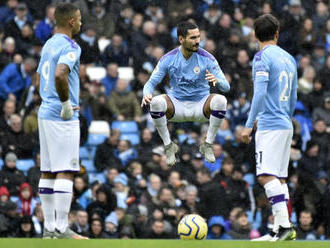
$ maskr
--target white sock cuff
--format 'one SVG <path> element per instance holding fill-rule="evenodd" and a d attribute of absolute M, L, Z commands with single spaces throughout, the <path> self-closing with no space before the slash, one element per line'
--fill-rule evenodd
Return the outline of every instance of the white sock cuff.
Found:
<path fill-rule="evenodd" d="M 55 180 L 56 179 L 40 179 L 38 187 L 41 188 L 48 188 L 52 189 L 54 188 Z"/>
<path fill-rule="evenodd" d="M 275 195 L 282 194 L 283 194 L 283 190 L 280 181 L 277 179 L 275 179 L 269 182 L 264 185 L 265 191 L 268 198 Z"/>
<path fill-rule="evenodd" d="M 54 193 L 72 193 L 73 191 L 73 182 L 71 180 L 65 179 L 56 179 L 55 182 L 54 189 Z"/>

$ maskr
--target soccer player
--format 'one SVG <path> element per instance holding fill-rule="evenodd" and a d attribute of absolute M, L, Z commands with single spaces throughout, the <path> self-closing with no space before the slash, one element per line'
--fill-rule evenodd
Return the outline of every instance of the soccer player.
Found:
<path fill-rule="evenodd" d="M 215 58 L 209 53 L 203 49 L 199 48 L 200 38 L 200 34 L 198 26 L 193 23 L 187 22 L 182 22 L 177 27 L 177 35 L 181 45 L 164 55 L 159 61 L 147 83 L 145 85 L 143 91 L 142 107 L 150 102 L 150 113 L 156 128 L 165 146 L 166 160 L 168 165 L 173 166 L 176 162 L 175 154 L 178 150 L 178 146 L 171 141 L 169 132 L 167 128 L 167 120 L 174 122 L 183 122 L 190 121 L 205 122 L 209 121 L 209 126 L 205 143 L 201 144 L 200 151 L 204 156 L 206 160 L 210 162 L 215 162 L 212 146 L 216 133 L 220 126 L 225 115 L 227 102 L 226 98 L 222 95 L 209 93 L 210 85 L 216 86 L 224 92 L 229 91 L 230 87 Z M 167 95 L 151 96 L 156 85 L 161 82 L 163 78 L 167 73 L 169 74 L 171 87 Z"/>
<path fill-rule="evenodd" d="M 80 31 L 81 23 L 81 15 L 79 9 L 74 5 L 67 3 L 62 3 L 57 6 L 55 12 L 57 31 L 45 44 L 42 50 L 40 62 L 37 71 L 37 79 L 40 80 L 40 94 L 42 99 L 42 103 L 38 112 L 38 119 L 40 143 L 41 163 L 41 178 L 39 184 L 39 193 L 42 205 L 42 209 L 44 214 L 44 238 L 67 238 L 82 239 L 85 238 L 75 233 L 68 228 L 68 215 L 71 204 L 74 172 L 79 172 L 79 144 L 80 132 L 78 116 L 79 88 L 79 71 L 81 48 L 72 40 L 72 36 L 76 34 Z"/>
<path fill-rule="evenodd" d="M 296 63 L 293 57 L 285 51 L 276 45 L 279 34 L 279 22 L 274 16 L 267 14 L 257 18 L 254 25 L 255 34 L 261 50 L 254 57 L 252 70 L 254 85 L 254 93 L 251 108 L 247 122 L 242 134 L 242 141 L 248 144 L 251 140 L 250 134 L 257 119 L 257 129 L 255 141 L 256 145 L 256 168 L 258 181 L 265 189 L 266 194 L 272 206 L 272 210 L 274 215 L 274 227 L 271 233 L 260 238 L 257 240 L 290 240 L 295 239 L 296 235 L 295 231 L 290 223 L 286 203 L 289 199 L 288 185 L 284 182 L 287 177 L 291 142 L 293 133 L 293 128 L 291 120 L 295 107 L 297 95 L 297 68 Z"/>

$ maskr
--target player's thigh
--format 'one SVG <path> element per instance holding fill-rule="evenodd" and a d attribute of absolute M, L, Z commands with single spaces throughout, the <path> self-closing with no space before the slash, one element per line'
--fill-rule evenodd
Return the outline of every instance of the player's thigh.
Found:
<path fill-rule="evenodd" d="M 278 147 L 279 141 L 278 136 L 278 132 L 275 130 L 269 130 L 265 131 L 256 131 L 256 154 L 255 153 L 256 160 L 256 172 L 257 176 L 264 175 L 270 175 L 278 177 L 280 176 L 281 163 L 279 157 L 283 153 L 278 151 Z"/>
<path fill-rule="evenodd" d="M 210 113 L 211 113 L 210 108 L 210 102 L 214 94 L 210 94 L 212 95 L 208 95 L 203 98 L 198 102 L 194 104 L 195 105 L 191 107 L 195 110 L 194 111 L 193 121 L 200 122 L 207 122 L 209 121 Z M 205 106 L 209 105 L 208 106 L 208 107 Z"/>
<path fill-rule="evenodd" d="M 209 119 L 211 113 L 211 109 L 210 105 L 212 98 L 217 94 L 211 94 L 207 96 L 203 105 L 202 104 L 202 108 L 203 114 L 207 117 L 205 118 Z"/>
<path fill-rule="evenodd" d="M 46 131 L 45 126 L 45 120 L 41 119 L 38 119 L 38 130 L 39 134 L 40 152 L 40 171 L 43 172 L 51 172 L 51 168 L 50 159 L 48 148 Z"/>
<path fill-rule="evenodd" d="M 281 136 L 283 140 L 282 145 L 282 154 L 280 158 L 281 158 L 281 166 L 280 173 L 279 177 L 285 179 L 287 178 L 288 174 L 288 168 L 290 157 L 291 146 L 293 133 L 293 130 L 281 130 Z"/>
<path fill-rule="evenodd" d="M 167 116 L 168 121 L 173 122 L 184 122 L 188 120 L 186 120 L 185 111 L 185 102 L 182 102 L 172 96 L 166 95 L 167 100 L 168 99 L 167 104 L 169 100 L 170 103 L 171 101 L 171 107 L 172 105 L 173 112 L 171 116 Z"/>
<path fill-rule="evenodd" d="M 79 121 L 69 121 L 61 122 L 51 121 L 49 126 L 52 130 L 49 133 L 49 139 L 50 143 L 49 148 L 51 168 L 52 172 L 72 172 L 80 170 L 79 163 L 79 150 L 80 132 Z"/>

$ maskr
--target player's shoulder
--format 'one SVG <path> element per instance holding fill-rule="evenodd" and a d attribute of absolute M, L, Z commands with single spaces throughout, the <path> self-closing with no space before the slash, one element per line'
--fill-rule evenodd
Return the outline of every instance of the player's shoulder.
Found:
<path fill-rule="evenodd" d="M 203 48 L 199 48 L 197 51 L 197 55 L 213 61 L 216 61 L 215 57 L 210 53 L 204 49 Z"/>
<path fill-rule="evenodd" d="M 170 51 L 166 53 L 166 54 L 161 57 L 160 62 L 166 61 L 168 59 L 176 55 L 179 51 L 179 47 L 178 47 L 174 49 L 173 49 Z"/>
<path fill-rule="evenodd" d="M 49 40 L 52 40 L 52 43 L 58 47 L 60 47 L 68 49 L 80 50 L 80 48 L 78 44 L 72 39 L 71 39 L 67 36 L 63 34 L 56 34 Z"/>

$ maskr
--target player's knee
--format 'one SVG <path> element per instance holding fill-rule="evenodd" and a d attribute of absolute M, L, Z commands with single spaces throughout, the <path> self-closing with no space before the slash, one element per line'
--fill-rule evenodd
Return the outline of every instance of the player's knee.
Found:
<path fill-rule="evenodd" d="M 216 94 L 218 95 L 214 95 L 211 100 L 210 105 L 211 110 L 226 110 L 227 105 L 227 101 L 226 97 L 225 97 L 222 95 Z"/>
<path fill-rule="evenodd" d="M 160 96 L 153 97 L 150 105 L 150 110 L 152 111 L 163 112 L 165 113 L 167 109 L 167 106 L 166 101 L 164 97 L 159 95 Z"/>

